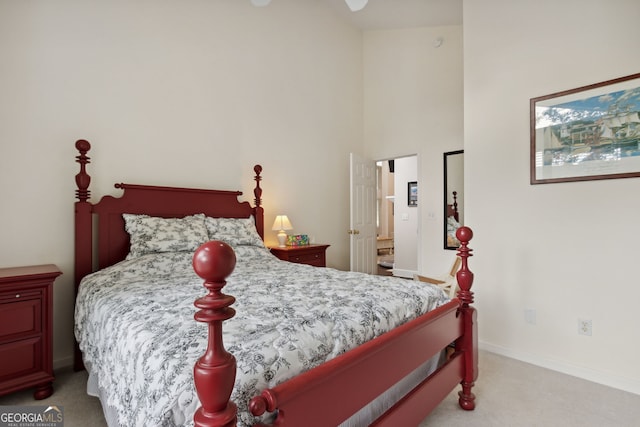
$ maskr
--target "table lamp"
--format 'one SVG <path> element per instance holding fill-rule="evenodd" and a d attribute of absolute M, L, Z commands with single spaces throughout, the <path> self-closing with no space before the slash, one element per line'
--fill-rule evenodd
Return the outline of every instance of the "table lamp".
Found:
<path fill-rule="evenodd" d="M 286 242 L 287 235 L 285 230 L 289 230 L 293 229 L 293 228 L 287 216 L 285 215 L 277 215 L 272 228 L 273 231 L 278 231 L 277 238 L 278 236 L 279 247 L 286 247 Z"/>

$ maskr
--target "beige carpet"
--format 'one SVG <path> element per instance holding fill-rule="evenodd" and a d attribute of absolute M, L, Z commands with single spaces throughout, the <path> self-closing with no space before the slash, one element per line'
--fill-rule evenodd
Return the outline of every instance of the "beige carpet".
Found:
<path fill-rule="evenodd" d="M 480 376 L 475 388 L 477 406 L 475 411 L 463 411 L 457 405 L 457 390 L 451 393 L 442 403 L 420 426 L 473 427 L 493 426 L 524 427 L 534 426 L 547 427 L 630 427 L 640 425 L 640 396 L 599 385 L 487 352 L 480 352 Z M 65 427 L 101 427 L 106 426 L 98 400 L 85 394 L 86 373 L 63 370 L 56 373 L 55 392 L 50 398 L 40 401 L 33 401 L 31 390 L 0 397 L 0 405 L 58 405 L 64 407 Z"/>
<path fill-rule="evenodd" d="M 99 400 L 86 394 L 87 373 L 85 371 L 75 372 L 69 367 L 55 372 L 54 394 L 45 400 L 33 400 L 33 390 L 26 390 L 0 397 L 0 405 L 53 405 L 62 406 L 64 411 L 64 427 L 107 427 Z"/>
<path fill-rule="evenodd" d="M 640 426 L 640 395 L 625 392 L 491 353 L 480 351 L 480 375 L 473 392 L 476 396 L 476 410 L 467 412 L 459 409 L 457 405 L 457 390 L 449 395 L 420 426 L 475 427 L 500 427 L 504 426 L 525 427 L 623 427 Z"/>

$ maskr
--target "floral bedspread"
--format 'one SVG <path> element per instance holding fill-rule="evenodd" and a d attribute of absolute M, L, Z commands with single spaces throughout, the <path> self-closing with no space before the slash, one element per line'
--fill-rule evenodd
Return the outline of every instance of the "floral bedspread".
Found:
<path fill-rule="evenodd" d="M 249 425 L 255 421 L 248 412 L 247 402 L 264 388 L 271 387 L 354 347 L 446 302 L 446 298 L 439 288 L 410 280 L 348 272 L 291 263 L 278 260 L 265 249 L 252 246 L 237 246 L 237 264 L 223 291 L 236 297 L 236 316 L 223 324 L 225 347 L 237 358 L 238 372 L 232 399 L 239 405 L 239 426 Z M 121 426 L 193 426 L 192 416 L 199 404 L 193 383 L 193 365 L 206 349 L 206 325 L 193 320 L 195 298 L 206 294 L 202 280 L 194 273 L 191 265 L 192 253 L 177 252 L 146 255 L 120 263 L 86 277 L 80 285 L 75 314 L 75 333 L 86 363 L 91 366 L 103 394 L 103 402 L 117 414 Z"/>

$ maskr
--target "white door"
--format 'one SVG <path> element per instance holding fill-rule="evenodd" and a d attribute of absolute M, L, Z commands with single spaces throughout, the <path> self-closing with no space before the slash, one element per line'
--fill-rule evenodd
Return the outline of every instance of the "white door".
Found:
<path fill-rule="evenodd" d="M 377 187 L 375 162 L 351 153 L 350 159 L 350 267 L 351 271 L 363 272 L 373 274 L 377 273 L 377 264 L 376 259 L 377 249 L 376 232 L 377 228 L 376 219 L 376 197 Z"/>

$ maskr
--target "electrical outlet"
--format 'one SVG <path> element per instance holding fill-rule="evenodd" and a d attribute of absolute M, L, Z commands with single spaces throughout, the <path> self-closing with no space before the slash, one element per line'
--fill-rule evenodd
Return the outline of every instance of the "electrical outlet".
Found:
<path fill-rule="evenodd" d="M 592 320 L 590 319 L 578 319 L 578 334 L 580 335 L 591 336 L 592 334 Z"/>

